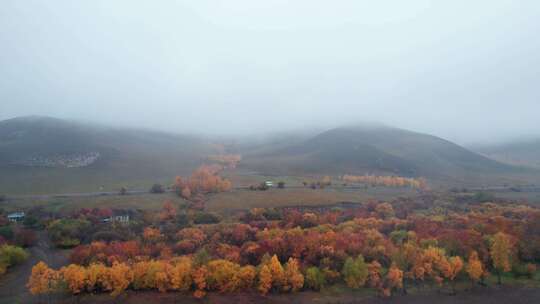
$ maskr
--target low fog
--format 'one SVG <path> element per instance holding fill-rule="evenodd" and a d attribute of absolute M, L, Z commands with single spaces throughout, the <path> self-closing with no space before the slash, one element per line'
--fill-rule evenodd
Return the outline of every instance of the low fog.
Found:
<path fill-rule="evenodd" d="M 313 128 L 321 129 L 360 122 L 377 122 L 436 135 L 464 144 L 507 140 L 518 137 L 539 135 L 540 85 L 540 1 L 534 1 L 263 1 L 71 1 L 34 1 L 4 0 L 0 8 L 0 119 L 29 115 L 42 115 L 128 126 L 145 127 L 173 132 L 231 135 L 264 133 Z"/>

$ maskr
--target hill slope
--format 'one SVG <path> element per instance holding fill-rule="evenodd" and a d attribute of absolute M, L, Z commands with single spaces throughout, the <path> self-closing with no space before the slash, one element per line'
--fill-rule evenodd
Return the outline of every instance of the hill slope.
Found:
<path fill-rule="evenodd" d="M 443 180 L 484 182 L 488 176 L 498 176 L 509 174 L 520 173 L 519 169 L 489 159 L 443 139 L 433 136 L 390 127 L 379 126 L 340 127 L 324 132 L 314 137 L 283 147 L 274 148 L 270 146 L 265 149 L 260 148 L 255 151 L 245 151 L 242 166 L 270 174 L 288 174 L 297 173 L 320 174 L 342 174 L 346 173 L 361 174 L 390 174 L 406 176 L 421 176 Z"/>
<path fill-rule="evenodd" d="M 68 121 L 45 117 L 23 117 L 0 122 L 0 187 L 4 193 L 48 193 L 90 191 L 98 191 L 102 185 L 105 190 L 115 190 L 121 186 L 146 187 L 154 181 L 171 181 L 175 175 L 188 173 L 200 164 L 202 158 L 213 153 L 210 145 L 202 140 L 190 137 L 151 131 L 105 127 Z"/>
<path fill-rule="evenodd" d="M 520 141 L 497 145 L 474 147 L 474 150 L 488 157 L 501 162 L 514 165 L 531 167 L 536 168 L 540 168 L 540 139 L 533 139 L 531 140 L 526 140 Z"/>

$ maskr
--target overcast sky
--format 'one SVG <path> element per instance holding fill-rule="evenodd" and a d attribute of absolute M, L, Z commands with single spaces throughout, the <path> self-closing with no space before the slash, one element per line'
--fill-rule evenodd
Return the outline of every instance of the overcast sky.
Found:
<path fill-rule="evenodd" d="M 232 0 L 214 1 L 143 1 L 3 0 L 0 6 L 0 119 L 26 115 L 44 115 L 155 128 L 184 133 L 197 131 L 217 134 L 265 132 L 315 126 L 329 127 L 357 122 L 374 121 L 437 135 L 463 144 L 477 141 L 506 139 L 515 136 L 540 134 L 540 0 L 443 1 L 317 1 L 313 0 L 275 1 Z"/>

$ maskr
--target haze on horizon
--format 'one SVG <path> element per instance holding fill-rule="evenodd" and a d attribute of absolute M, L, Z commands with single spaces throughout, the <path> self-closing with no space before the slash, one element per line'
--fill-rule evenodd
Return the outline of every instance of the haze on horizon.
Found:
<path fill-rule="evenodd" d="M 490 142 L 526 136 L 539 136 L 540 84 L 540 1 L 304 1 L 163 1 L 157 2 L 113 1 L 29 1 L 5 0 L 0 9 L 0 119 L 31 115 L 42 115 L 180 132 L 220 134 L 249 134 L 315 127 L 323 128 L 372 121 L 432 134 L 461 143 Z"/>

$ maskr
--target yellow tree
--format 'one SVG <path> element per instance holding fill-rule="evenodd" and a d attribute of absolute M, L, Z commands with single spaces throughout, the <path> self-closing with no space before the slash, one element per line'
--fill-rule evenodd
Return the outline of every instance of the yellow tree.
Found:
<path fill-rule="evenodd" d="M 188 291 L 190 288 L 193 281 L 192 276 L 192 262 L 191 258 L 187 257 L 179 257 L 175 262 L 173 270 L 171 277 L 171 283 L 172 289 L 182 291 Z"/>
<path fill-rule="evenodd" d="M 483 266 L 481 261 L 479 259 L 478 254 L 476 251 L 472 251 L 469 257 L 466 269 L 466 271 L 471 281 L 473 287 L 475 283 L 479 281 L 482 276 L 484 272 Z"/>
<path fill-rule="evenodd" d="M 141 289 L 148 288 L 149 283 L 148 282 L 148 277 L 150 273 L 149 268 L 150 270 L 150 261 L 140 261 L 138 262 L 137 262 L 132 265 L 133 283 L 133 288 L 136 289 Z"/>
<path fill-rule="evenodd" d="M 214 289 L 220 292 L 232 292 L 236 290 L 240 285 L 240 280 L 238 276 L 240 269 L 239 265 L 229 261 L 220 259 L 221 260 L 214 260 L 209 262 L 207 266 L 208 270 L 207 283 L 209 289 Z"/>
<path fill-rule="evenodd" d="M 342 270 L 342 274 L 345 281 L 347 285 L 351 288 L 359 288 L 365 285 L 366 281 L 368 277 L 368 267 L 364 260 L 363 256 L 359 255 L 358 257 L 354 259 L 350 257 L 346 259 Z"/>
<path fill-rule="evenodd" d="M 247 265 L 240 268 L 238 275 L 240 282 L 239 288 L 244 289 L 248 289 L 252 287 L 257 274 L 256 272 L 256 268 L 251 265 Z"/>
<path fill-rule="evenodd" d="M 512 250 L 510 241 L 509 236 L 501 232 L 499 232 L 493 236 L 492 242 L 490 248 L 490 254 L 493 264 L 494 269 L 497 271 L 498 280 L 498 284 L 501 285 L 501 274 L 510 270 L 511 266 L 510 262 L 511 254 L 511 250 Z"/>
<path fill-rule="evenodd" d="M 268 265 L 262 265 L 259 271 L 259 281 L 258 290 L 264 295 L 268 293 L 272 286 L 272 273 Z"/>
<path fill-rule="evenodd" d="M 71 264 L 66 267 L 62 267 L 60 270 L 60 274 L 66 284 L 69 291 L 73 294 L 78 294 L 84 289 L 86 281 L 86 269 L 83 267 L 75 264 Z"/>
<path fill-rule="evenodd" d="M 56 289 L 58 283 L 59 277 L 58 272 L 54 270 L 49 268 L 47 264 L 41 261 L 32 267 L 31 275 L 27 284 L 27 287 L 32 295 L 48 294 L 52 292 Z"/>
<path fill-rule="evenodd" d="M 268 266 L 272 276 L 272 286 L 276 288 L 276 289 L 280 289 L 286 284 L 286 280 L 284 270 L 277 256 L 278 255 L 273 255 L 270 261 Z"/>
<path fill-rule="evenodd" d="M 109 273 L 111 286 L 110 286 L 112 290 L 111 295 L 115 297 L 122 293 L 130 284 L 133 280 L 133 274 L 129 266 L 123 263 L 114 263 L 112 267 L 109 268 Z"/>
<path fill-rule="evenodd" d="M 464 264 L 463 265 L 463 260 L 458 256 L 453 256 L 455 257 L 451 257 L 448 261 L 450 266 L 450 269 L 447 277 L 449 280 L 451 284 L 452 288 L 452 293 L 454 294 L 456 293 L 455 284 L 455 279 L 460 272 L 462 271 Z"/>
<path fill-rule="evenodd" d="M 287 282 L 283 288 L 284 291 L 290 291 L 295 292 L 302 288 L 304 283 L 304 277 L 300 271 L 299 267 L 298 260 L 290 257 L 288 261 L 285 265 L 284 275 Z"/>
<path fill-rule="evenodd" d="M 104 278 L 107 274 L 107 267 L 102 264 L 98 263 L 100 264 L 92 264 L 86 268 L 86 277 L 85 286 L 87 291 L 91 292 L 98 288 L 100 284 L 100 282 L 103 282 Z"/>

